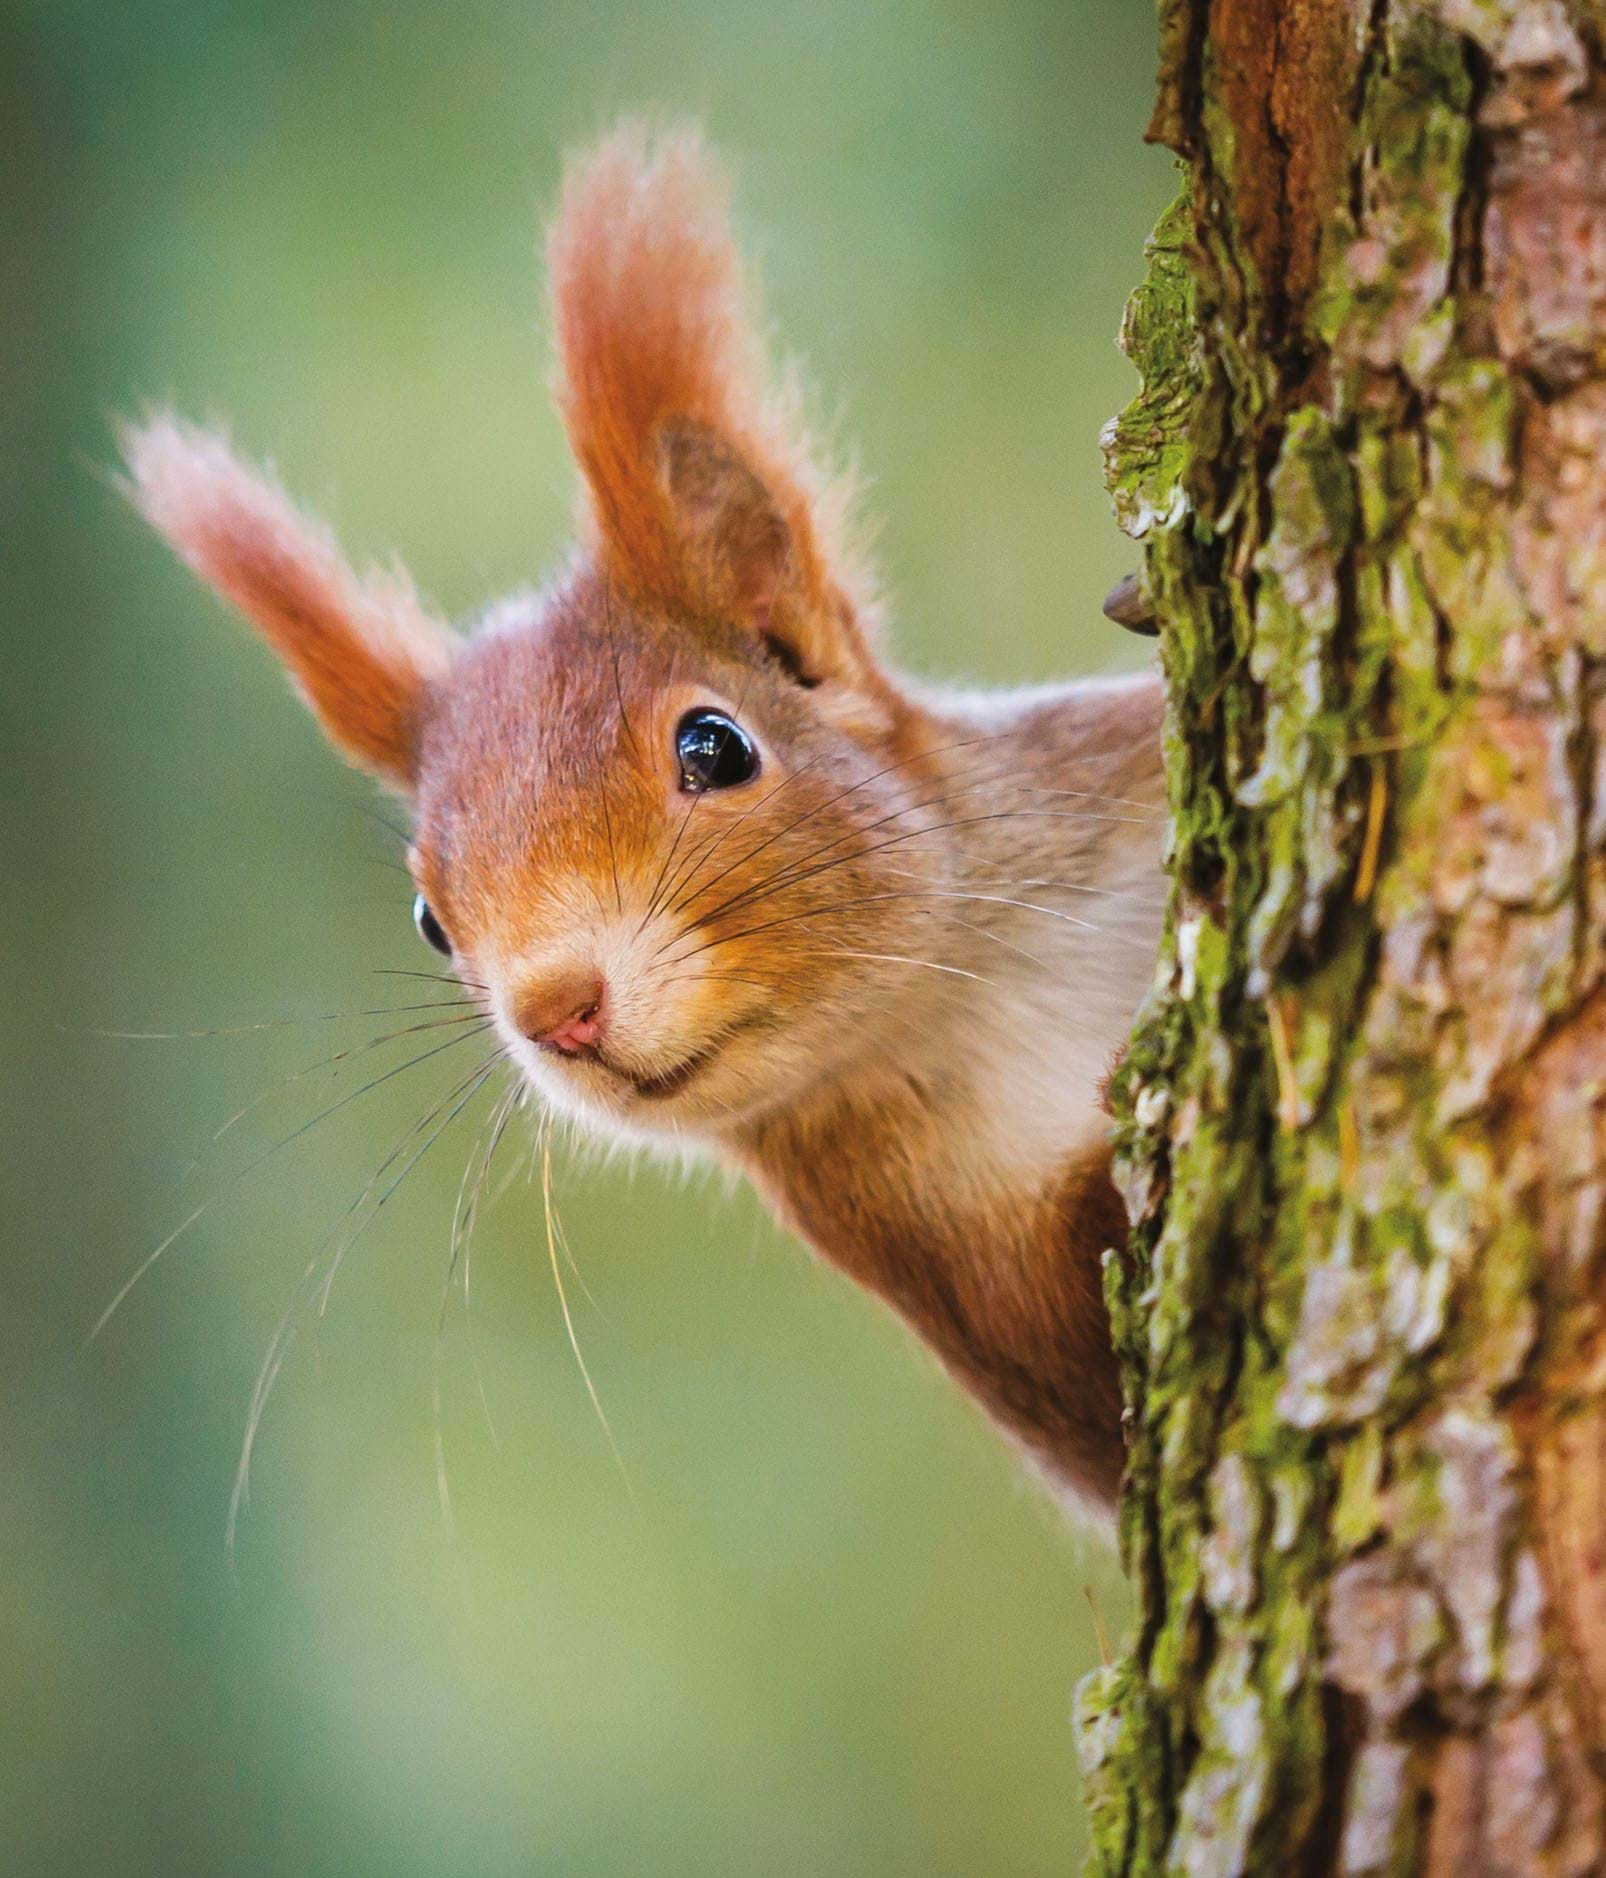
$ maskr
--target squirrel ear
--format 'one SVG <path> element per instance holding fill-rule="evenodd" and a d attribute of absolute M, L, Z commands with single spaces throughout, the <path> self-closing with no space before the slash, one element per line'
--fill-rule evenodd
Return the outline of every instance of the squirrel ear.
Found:
<path fill-rule="evenodd" d="M 649 606 L 696 616 L 727 618 L 760 632 L 802 677 L 864 677 L 873 666 L 861 629 L 856 575 L 834 540 L 841 495 L 816 480 L 779 400 L 765 395 L 739 264 L 728 233 L 724 187 L 694 132 L 682 128 L 651 140 L 637 127 L 627 125 L 570 172 L 547 247 L 558 353 L 558 399 L 586 489 L 589 544 L 607 575 Z"/>
<path fill-rule="evenodd" d="M 661 475 L 670 500 L 683 552 L 701 564 L 702 583 L 728 597 L 729 606 L 764 635 L 769 633 L 773 609 L 788 570 L 792 537 L 766 485 L 726 441 L 711 430 L 685 419 L 670 419 L 659 428 L 656 441 Z"/>
<path fill-rule="evenodd" d="M 164 415 L 124 432 L 122 443 L 136 506 L 196 574 L 245 615 L 279 656 L 331 741 L 352 761 L 405 790 L 414 779 L 417 719 L 425 688 L 448 668 L 453 640 L 447 628 L 426 614 L 404 575 L 357 577 L 344 560 L 329 533 L 294 507 L 276 482 L 238 462 L 220 437 Z"/>

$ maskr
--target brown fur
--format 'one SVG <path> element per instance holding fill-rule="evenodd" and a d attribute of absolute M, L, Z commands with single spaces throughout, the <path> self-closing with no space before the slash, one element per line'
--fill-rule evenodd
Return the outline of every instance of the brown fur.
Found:
<path fill-rule="evenodd" d="M 417 723 L 425 687 L 446 673 L 453 641 L 445 628 L 424 613 L 405 575 L 355 577 L 325 529 L 298 512 L 274 481 L 241 465 L 221 439 L 169 417 L 160 417 L 125 435 L 125 452 L 140 510 L 194 570 L 248 616 L 286 664 L 329 736 L 352 760 L 404 788 L 412 781 Z"/>
<path fill-rule="evenodd" d="M 1063 1482 L 1100 1505 L 1114 1502 L 1122 1471 L 1121 1396 L 1103 1296 L 1102 1255 L 1126 1237 L 1125 1214 L 1109 1176 L 1109 1146 L 1098 1141 L 1068 1156 L 1059 1177 L 1035 1194 L 1019 1194 L 977 1213 L 943 1207 L 937 1186 L 947 1141 L 917 1088 L 903 1100 L 869 1106 L 844 1099 L 805 1119 L 787 1115 L 760 1131 L 749 1149 L 754 1180 L 799 1234 L 904 1317 L 1004 1428 Z M 929 1133 L 929 1152 L 909 1153 L 911 1138 Z"/>
<path fill-rule="evenodd" d="M 788 645 L 812 676 L 847 673 L 873 687 L 876 673 L 863 632 L 863 595 L 850 596 L 853 572 L 835 535 L 845 497 L 812 467 L 784 401 L 762 390 L 760 350 L 746 316 L 744 279 L 726 227 L 724 187 L 694 134 L 680 130 L 651 141 L 640 127 L 626 126 L 571 171 L 547 245 L 559 366 L 555 390 L 588 495 L 587 526 L 596 567 L 627 596 L 653 609 L 712 618 L 743 611 Z M 764 514 L 750 498 L 739 529 L 718 529 L 677 498 L 676 479 L 663 471 L 691 438 L 725 455 L 726 480 L 762 492 Z"/>
<path fill-rule="evenodd" d="M 996 699 L 920 691 L 874 658 L 865 583 L 841 554 L 831 499 L 761 386 L 717 186 L 695 142 L 682 133 L 654 145 L 630 131 L 572 173 L 550 245 L 563 411 L 586 488 L 582 555 L 547 594 L 506 604 L 452 651 L 411 600 L 354 580 L 324 537 L 215 441 L 165 420 L 135 437 L 129 455 L 143 509 L 202 574 L 252 617 L 295 674 L 337 744 L 412 793 L 415 873 L 467 977 L 480 982 L 513 1059 L 549 1101 L 614 1136 L 704 1150 L 745 1170 L 805 1239 L 902 1314 L 989 1411 L 1067 1485 L 1108 1506 L 1121 1474 L 1120 1402 L 1102 1300 L 1100 1256 L 1123 1235 L 1097 1088 L 1148 974 L 1157 920 L 1159 690 L 1152 678 Z M 745 786 L 688 797 L 673 753 L 676 723 L 692 707 L 724 709 L 757 741 L 762 768 Z M 559 1057 L 531 1041 L 598 983 L 605 986 L 596 1044 Z"/>

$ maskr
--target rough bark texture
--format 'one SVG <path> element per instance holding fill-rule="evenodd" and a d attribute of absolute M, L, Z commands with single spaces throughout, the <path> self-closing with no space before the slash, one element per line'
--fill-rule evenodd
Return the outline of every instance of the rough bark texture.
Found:
<path fill-rule="evenodd" d="M 1118 1084 L 1123 1178 L 1136 1234 L 1108 1278 L 1130 1401 L 1131 1467 L 1122 1538 L 1141 1609 L 1130 1653 L 1083 1685 L 1078 1718 L 1099 1873 L 1606 1873 L 1606 302 L 1606 6 L 1599 0 L 1162 0 L 1162 87 L 1153 130 L 1182 158 L 1184 197 L 1158 228 L 1125 333 L 1144 388 L 1106 440 L 1119 518 L 1142 542 L 1169 675 L 1174 897 L 1160 976 Z"/>

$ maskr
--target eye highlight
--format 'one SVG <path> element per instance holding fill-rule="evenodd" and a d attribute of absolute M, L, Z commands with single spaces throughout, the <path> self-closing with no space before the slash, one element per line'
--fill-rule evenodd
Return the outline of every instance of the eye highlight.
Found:
<path fill-rule="evenodd" d="M 760 768 L 758 750 L 741 727 L 728 715 L 710 708 L 697 708 L 683 715 L 676 732 L 676 751 L 679 759 L 682 791 L 692 793 L 734 787 L 752 780 Z"/>
<path fill-rule="evenodd" d="M 423 894 L 419 893 L 415 897 L 413 904 L 413 920 L 419 934 L 431 947 L 449 958 L 452 954 L 451 942 Z"/>

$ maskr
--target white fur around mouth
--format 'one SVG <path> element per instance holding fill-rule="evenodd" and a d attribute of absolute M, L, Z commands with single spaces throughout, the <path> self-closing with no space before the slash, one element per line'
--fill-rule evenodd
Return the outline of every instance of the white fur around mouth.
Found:
<path fill-rule="evenodd" d="M 679 1093 L 719 1052 L 723 1046 L 721 1042 L 695 1053 L 665 1071 L 649 1077 L 627 1075 L 626 1079 L 636 1095 L 649 1100 L 660 1100 Z"/>
<path fill-rule="evenodd" d="M 665 1070 L 648 1075 L 636 1074 L 613 1064 L 606 1065 L 629 1085 L 634 1094 L 646 1100 L 660 1101 L 681 1093 L 689 1083 L 718 1057 L 734 1037 L 753 1028 L 764 1020 L 755 1016 L 738 1021 L 711 1042 Z"/>

